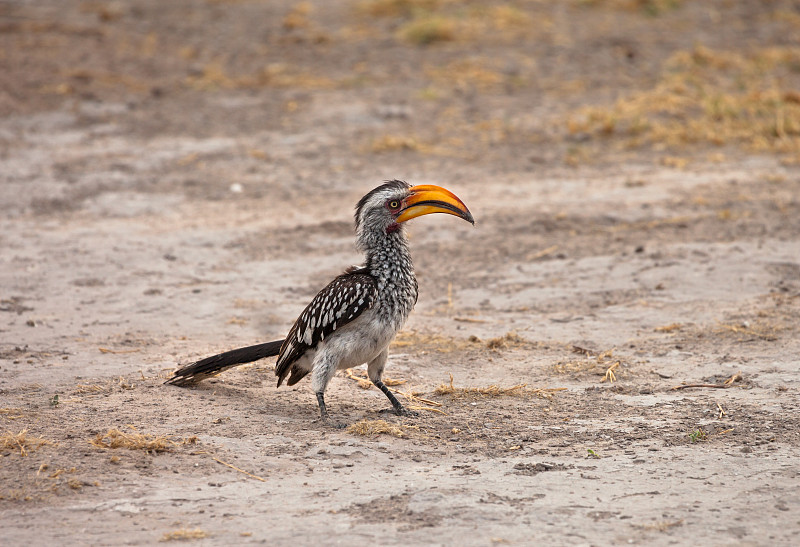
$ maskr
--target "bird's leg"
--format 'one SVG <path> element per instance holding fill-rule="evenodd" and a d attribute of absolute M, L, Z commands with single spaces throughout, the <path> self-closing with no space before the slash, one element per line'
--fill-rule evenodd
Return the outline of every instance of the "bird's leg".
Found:
<path fill-rule="evenodd" d="M 327 425 L 327 426 L 332 427 L 335 429 L 342 429 L 348 426 L 346 423 L 335 421 L 330 421 L 328 415 L 326 405 L 324 399 L 324 392 L 316 392 L 317 399 L 320 411 L 320 421 Z"/>
<path fill-rule="evenodd" d="M 416 415 L 416 413 L 405 408 L 399 401 L 395 396 L 389 389 L 381 380 L 372 380 L 374 385 L 380 389 L 387 397 L 390 401 L 393 406 L 394 410 L 397 415 L 404 416 L 412 416 Z"/>
<path fill-rule="evenodd" d="M 381 353 L 368 363 L 367 371 L 369 377 L 373 384 L 381 390 L 387 397 L 393 406 L 394 411 L 397 415 L 406 416 L 412 416 L 417 414 L 415 412 L 407 410 L 398 400 L 388 387 L 383 383 L 381 379 L 388 357 L 388 349 L 384 349 Z"/>
<path fill-rule="evenodd" d="M 328 413 L 324 399 L 324 392 L 317 392 L 316 395 L 320 411 L 320 417 L 322 421 L 327 421 L 328 417 Z"/>
<path fill-rule="evenodd" d="M 324 393 L 326 388 L 333 376 L 336 370 L 336 364 L 324 351 L 318 353 L 313 363 L 311 386 L 316 395 L 320 411 L 320 417 L 322 421 L 327 421 L 328 417 L 327 409 L 324 399 Z"/>

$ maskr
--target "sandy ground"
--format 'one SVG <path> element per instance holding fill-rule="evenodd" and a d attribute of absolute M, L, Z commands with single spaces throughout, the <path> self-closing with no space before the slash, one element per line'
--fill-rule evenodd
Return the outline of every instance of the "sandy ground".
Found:
<path fill-rule="evenodd" d="M 603 105 L 656 84 L 670 55 L 702 44 L 717 51 L 799 46 L 782 25 L 800 15 L 792 2 L 687 2 L 481 3 L 488 12 L 443 12 L 456 23 L 443 41 L 419 46 L 402 26 L 440 2 L 395 2 L 389 15 L 356 2 L 61 2 L 7 2 L 0 6 L 0 166 L 0 522 L 4 544 L 147 544 L 158 542 L 305 544 L 789 545 L 800 535 L 800 413 L 798 372 L 800 301 L 800 177 L 792 147 L 756 149 L 744 143 L 626 144 L 620 135 L 565 130 L 570 113 L 585 105 Z M 307 302 L 332 276 L 360 260 L 353 247 L 352 208 L 361 195 L 388 177 L 448 186 L 470 206 L 477 227 L 441 215 L 415 220 L 410 229 L 420 288 L 419 304 L 393 349 L 387 373 L 419 417 L 395 418 L 382 394 L 340 374 L 327 392 L 329 410 L 340 425 L 394 425 L 382 434 L 321 424 L 308 382 L 275 390 L 271 361 L 242 367 L 188 390 L 161 384 L 178 364 L 239 346 L 282 337 Z M 114 429 L 134 440 L 159 440 L 148 449 L 108 448 Z"/>

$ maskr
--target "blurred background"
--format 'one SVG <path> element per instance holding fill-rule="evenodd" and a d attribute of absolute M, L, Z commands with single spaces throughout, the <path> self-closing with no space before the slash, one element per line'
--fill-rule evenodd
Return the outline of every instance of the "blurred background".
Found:
<path fill-rule="evenodd" d="M 800 5 L 794 0 L 574 0 L 542 1 L 371 0 L 302 2 L 243 0 L 110 1 L 66 0 L 54 2 L 3 1 L 0 6 L 0 115 L 16 120 L 0 136 L 7 175 L 1 195 L 4 211 L 80 208 L 85 197 L 120 189 L 178 193 L 205 199 L 304 198 L 309 186 L 330 192 L 356 185 L 359 192 L 374 181 L 390 178 L 458 180 L 627 163 L 655 164 L 677 169 L 752 155 L 773 155 L 789 166 L 800 161 Z M 46 168 L 20 135 L 41 130 L 56 140 L 52 168 Z M 101 157 L 73 153 L 77 140 L 106 150 Z M 47 127 L 72 129 L 57 138 Z M 50 181 L 46 189 L 26 183 Z M 175 144 L 174 136 L 195 141 Z"/>

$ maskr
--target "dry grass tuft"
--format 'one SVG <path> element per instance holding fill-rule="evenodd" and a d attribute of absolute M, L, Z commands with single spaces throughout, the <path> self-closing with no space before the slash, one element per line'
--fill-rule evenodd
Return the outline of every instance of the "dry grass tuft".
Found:
<path fill-rule="evenodd" d="M 508 43 L 523 36 L 529 36 L 537 31 L 549 30 L 553 23 L 544 17 L 539 17 L 534 25 L 530 16 L 526 13 L 514 7 L 507 6 L 474 6 L 467 10 L 454 10 L 443 9 L 432 12 L 418 11 L 412 19 L 400 28 L 399 35 L 404 41 L 416 45 L 428 45 L 441 42 L 457 41 L 462 42 L 495 42 Z"/>
<path fill-rule="evenodd" d="M 658 521 L 651 523 L 633 525 L 645 530 L 652 530 L 662 532 L 674 527 L 682 526 L 684 522 L 681 518 L 681 520 L 669 521 Z"/>
<path fill-rule="evenodd" d="M 519 384 L 508 387 L 500 387 L 494 384 L 484 387 L 455 387 L 453 375 L 450 373 L 450 380 L 449 384 L 442 384 L 437 387 L 434 392 L 438 395 L 448 395 L 454 398 L 477 397 L 526 396 L 535 396 L 543 398 L 551 398 L 555 392 L 564 390 L 567 388 L 528 388 L 526 384 Z"/>
<path fill-rule="evenodd" d="M 377 154 L 386 153 L 409 152 L 426 155 L 449 157 L 466 157 L 463 151 L 464 141 L 462 135 L 454 136 L 458 131 L 469 132 L 479 138 L 480 134 L 474 127 L 455 126 L 449 127 L 446 132 L 448 136 L 437 138 L 435 144 L 428 140 L 424 140 L 412 135 L 384 135 L 376 137 L 360 148 L 361 153 L 373 153 Z"/>
<path fill-rule="evenodd" d="M 443 3 L 443 0 L 368 0 L 360 3 L 358 7 L 359 11 L 374 17 L 403 17 L 408 18 L 418 13 L 425 13 L 433 11 Z"/>
<path fill-rule="evenodd" d="M 362 371 L 356 371 L 352 369 L 346 369 L 345 373 L 348 378 L 357 382 L 358 386 L 362 389 L 370 389 L 373 385 L 371 381 L 366 377 L 366 374 L 356 374 Z"/>
<path fill-rule="evenodd" d="M 147 452 L 163 452 L 171 450 L 173 447 L 182 444 L 195 444 L 198 438 L 194 436 L 183 439 L 179 442 L 174 441 L 165 436 L 159 436 L 137 433 L 125 433 L 117 429 L 109 429 L 107 433 L 103 435 L 99 434 L 89 443 L 94 446 L 103 449 L 112 449 L 123 448 L 131 450 L 143 450 Z"/>
<path fill-rule="evenodd" d="M 364 436 L 372 436 L 382 434 L 386 434 L 400 438 L 406 437 L 407 435 L 403 428 L 390 423 L 384 420 L 368 420 L 364 419 L 347 427 L 346 431 L 352 434 Z"/>
<path fill-rule="evenodd" d="M 6 450 L 8 449 L 19 450 L 21 456 L 27 456 L 29 451 L 34 451 L 44 445 L 55 445 L 55 443 L 39 437 L 28 435 L 28 430 L 24 429 L 16 434 L 7 431 L 5 435 L 0 436 L 0 449 Z"/>
<path fill-rule="evenodd" d="M 617 380 L 615 371 L 620 367 L 620 361 L 616 361 L 609 365 L 605 372 L 603 379 L 601 379 L 601 383 L 608 381 L 609 383 L 613 383 Z"/>
<path fill-rule="evenodd" d="M 283 19 L 282 26 L 285 30 L 307 29 L 310 25 L 308 17 L 312 10 L 312 5 L 308 2 L 301 2 L 293 6 Z"/>
<path fill-rule="evenodd" d="M 82 384 L 78 384 L 73 392 L 75 394 L 84 394 L 97 393 L 105 391 L 107 389 L 102 386 L 95 384 L 90 385 Z"/>
<path fill-rule="evenodd" d="M 669 333 L 680 330 L 684 327 L 681 323 L 672 323 L 667 325 L 661 326 L 654 329 L 655 332 L 660 332 Z"/>
<path fill-rule="evenodd" d="M 281 63 L 273 63 L 254 73 L 241 75 L 230 75 L 221 61 L 213 61 L 204 66 L 197 74 L 192 74 L 186 78 L 185 83 L 189 87 L 200 90 L 237 89 L 255 89 L 268 87 L 277 88 L 324 89 L 332 89 L 337 87 L 340 83 L 323 76 L 309 72 L 300 71 Z"/>
<path fill-rule="evenodd" d="M 732 333 L 740 336 L 740 340 L 755 338 L 767 341 L 772 341 L 777 340 L 778 334 L 783 328 L 781 325 L 763 320 L 756 320 L 752 324 L 748 322 L 738 323 L 722 323 L 713 331 L 718 334 L 725 334 Z"/>
<path fill-rule="evenodd" d="M 680 8 L 685 0 L 578 0 L 579 4 L 596 8 L 601 8 L 643 12 L 647 15 L 652 16 L 657 16 L 670 11 Z"/>
<path fill-rule="evenodd" d="M 399 32 L 400 36 L 407 42 L 417 45 L 429 45 L 438 42 L 443 42 L 455 40 L 456 30 L 455 22 L 450 19 L 438 16 L 427 15 L 413 20 L 402 26 Z"/>
<path fill-rule="evenodd" d="M 650 147 L 657 150 L 685 148 L 699 144 L 722 145 L 733 144 L 755 152 L 776 152 L 800 156 L 800 104 L 792 87 L 793 75 L 800 64 L 800 47 L 777 47 L 756 49 L 743 54 L 697 46 L 693 50 L 676 52 L 667 62 L 659 82 L 654 88 L 633 93 L 609 107 L 588 107 L 580 109 L 569 117 L 567 127 L 571 134 L 582 133 L 597 138 L 608 136 L 622 137 L 627 147 Z M 664 160 L 682 166 L 685 160 L 668 158 Z"/>
<path fill-rule="evenodd" d="M 158 436 L 136 433 L 127 434 L 122 432 L 117 429 L 111 429 L 104 435 L 98 434 L 90 443 L 98 448 L 109 449 L 125 448 L 131 450 L 144 450 L 148 452 L 162 452 L 172 449 L 170 448 L 176 444 L 164 436 Z"/>
<path fill-rule="evenodd" d="M 203 530 L 199 529 L 188 530 L 186 529 L 180 529 L 172 532 L 164 533 L 160 541 L 163 542 L 179 540 L 190 540 L 201 539 L 209 537 L 209 534 Z"/>
<path fill-rule="evenodd" d="M 524 11 L 512 5 L 504 4 L 493 6 L 480 2 L 463 3 L 452 0 L 373 0 L 360 3 L 359 12 L 373 17 L 398 18 L 406 21 L 399 28 L 398 36 L 401 40 L 414 45 L 428 45 L 440 42 L 457 41 L 463 42 L 472 41 L 509 43 L 539 30 L 549 30 L 552 26 L 552 21 L 540 12 L 535 19 Z"/>
<path fill-rule="evenodd" d="M 683 169 L 687 167 L 689 160 L 685 158 L 674 156 L 663 156 L 659 161 L 660 164 L 666 167 L 677 169 Z"/>
<path fill-rule="evenodd" d="M 374 153 L 381 153 L 403 151 L 422 151 L 423 145 L 414 137 L 390 135 L 383 135 L 373 140 L 369 146 L 369 150 Z"/>
<path fill-rule="evenodd" d="M 486 348 L 495 350 L 524 347 L 530 345 L 530 342 L 521 337 L 514 331 L 510 331 L 501 337 L 493 338 L 486 342 Z"/>
<path fill-rule="evenodd" d="M 502 72 L 488 66 L 486 62 L 473 59 L 459 59 L 442 66 L 427 66 L 424 70 L 425 75 L 433 81 L 437 86 L 460 89 L 474 89 L 481 92 L 485 92 L 500 89 L 506 82 L 507 78 Z"/>
<path fill-rule="evenodd" d="M 603 376 L 600 381 L 612 383 L 617 380 L 617 376 L 620 372 L 620 368 L 623 362 L 619 359 L 615 359 L 613 355 L 615 348 L 610 349 L 602 352 L 598 352 L 577 346 L 573 346 L 572 352 L 585 356 L 583 359 L 569 361 L 555 364 L 553 368 L 558 374 L 574 374 L 589 373 Z"/>
<path fill-rule="evenodd" d="M 5 407 L 0 409 L 0 416 L 9 420 L 14 420 L 24 417 L 23 410 L 18 408 Z"/>

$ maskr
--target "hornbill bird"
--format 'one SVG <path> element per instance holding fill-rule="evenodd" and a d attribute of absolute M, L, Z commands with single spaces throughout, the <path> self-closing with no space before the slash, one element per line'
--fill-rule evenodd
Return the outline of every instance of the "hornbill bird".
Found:
<path fill-rule="evenodd" d="M 410 414 L 381 380 L 387 359 L 389 345 L 405 322 L 417 300 L 418 288 L 404 228 L 405 221 L 430 213 L 445 213 L 457 216 L 473 224 L 474 220 L 466 205 L 452 192 L 435 185 L 410 185 L 404 181 L 392 180 L 384 183 L 363 196 L 356 206 L 355 219 L 357 246 L 365 254 L 365 264 L 360 267 L 351 267 L 321 290 L 296 320 L 285 339 L 237 349 L 203 359 L 178 369 L 166 383 L 181 386 L 190 385 L 235 366 L 278 355 L 275 371 L 278 387 L 288 378 L 287 385 L 292 386 L 311 372 L 311 386 L 316 395 L 322 420 L 328 419 L 324 393 L 336 370 L 345 369 L 367 363 L 369 380 L 387 396 L 398 416 Z"/>

